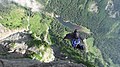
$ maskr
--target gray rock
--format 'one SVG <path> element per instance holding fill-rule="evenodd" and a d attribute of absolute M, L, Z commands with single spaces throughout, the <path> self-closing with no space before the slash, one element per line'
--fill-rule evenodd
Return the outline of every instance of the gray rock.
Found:
<path fill-rule="evenodd" d="M 0 44 L 0 54 L 6 52 L 7 52 L 7 48 Z"/>
<path fill-rule="evenodd" d="M 29 33 L 28 35 L 26 32 L 19 32 L 15 33 L 7 37 L 0 42 L 0 58 L 5 58 L 3 59 L 8 58 L 19 58 L 24 57 L 25 52 L 26 53 L 28 46 L 26 43 L 28 41 L 32 39 Z"/>
<path fill-rule="evenodd" d="M 16 42 L 26 42 L 32 39 L 30 34 L 28 34 L 25 32 L 18 32 L 16 33 L 15 33 L 9 36 L 4 39 L 5 40 Z"/>
<path fill-rule="evenodd" d="M 40 62 L 28 59 L 14 59 L 12 60 L 0 59 L 0 66 L 3 67 L 28 67 L 35 64 L 39 64 Z"/>
<path fill-rule="evenodd" d="M 52 62 L 48 63 L 43 63 L 35 60 L 25 59 L 11 59 L 13 60 L 0 59 L 0 66 L 3 67 L 86 67 L 86 66 L 82 64 L 71 63 L 65 62 L 63 59 L 61 62 L 57 61 Z"/>

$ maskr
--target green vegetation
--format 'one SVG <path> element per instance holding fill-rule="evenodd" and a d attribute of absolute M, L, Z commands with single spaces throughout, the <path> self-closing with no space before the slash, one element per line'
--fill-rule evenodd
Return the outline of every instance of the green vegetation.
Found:
<path fill-rule="evenodd" d="M 30 32 L 31 30 L 34 37 L 39 37 L 40 39 L 41 36 L 45 36 L 46 32 L 46 31 L 49 27 L 49 26 L 52 21 L 52 19 L 50 17 L 46 16 L 43 14 L 38 13 L 34 13 L 33 16 L 30 17 Z"/>
<path fill-rule="evenodd" d="M 35 40 L 33 40 L 29 42 L 28 41 L 28 46 L 31 47 L 35 47 L 36 49 L 36 51 L 30 51 L 28 55 L 27 53 L 27 57 L 30 57 L 28 58 L 39 60 L 44 62 L 45 60 L 43 59 L 50 59 L 48 58 L 44 58 L 45 53 L 47 53 L 49 57 L 51 51 L 50 50 L 48 54 L 47 50 L 50 49 L 50 45 L 48 45 L 45 41 L 37 40 L 33 39 Z"/>
<path fill-rule="evenodd" d="M 35 46 L 38 50 L 39 49 L 38 53 L 32 52 L 30 52 L 30 58 L 34 58 L 38 60 L 42 60 L 44 52 L 45 51 L 52 45 L 52 46 L 59 47 L 62 53 L 70 59 L 70 61 L 72 61 L 78 63 L 82 63 L 90 67 L 98 66 L 101 67 L 119 66 L 120 62 L 120 53 L 119 45 L 120 41 L 120 28 L 119 23 L 120 25 L 120 21 L 119 17 L 115 19 L 110 18 L 105 10 L 106 5 L 108 0 L 36 0 L 41 3 L 45 6 L 45 12 L 53 13 L 57 15 L 60 15 L 62 19 L 66 21 L 70 21 L 79 25 L 81 25 L 90 29 L 92 33 L 92 37 L 91 35 L 87 40 L 88 47 L 89 53 L 84 55 L 78 50 L 74 50 L 71 46 L 70 42 L 68 41 L 63 41 L 62 39 L 66 33 L 68 33 L 69 28 L 67 28 L 60 23 L 57 19 L 53 18 L 42 13 L 37 12 L 35 13 L 31 12 L 30 9 L 24 8 L 20 6 L 15 5 L 11 5 L 8 7 L 4 7 L 4 6 L 0 4 L 0 23 L 6 27 L 10 29 L 23 28 L 27 28 L 28 25 L 31 25 L 29 26 L 29 30 L 31 33 L 33 38 L 34 39 L 29 42 L 28 41 L 28 46 L 31 47 Z M 97 2 L 98 9 L 98 13 L 90 12 L 88 9 L 90 5 L 93 2 Z M 50 44 L 48 44 L 46 40 L 45 42 L 44 40 L 46 37 L 48 41 L 52 43 Z M 41 51 L 40 47 L 42 46 L 46 47 L 44 48 L 46 49 Z"/>
<path fill-rule="evenodd" d="M 88 53 L 89 57 L 88 55 L 88 60 L 95 62 L 95 64 L 99 66 L 100 67 L 106 67 L 107 65 L 105 64 L 107 64 L 103 59 L 101 52 L 96 46 L 93 46 L 94 42 L 94 38 L 92 37 L 91 37 L 87 39 L 88 48 L 89 54 Z"/>
<path fill-rule="evenodd" d="M 44 37 L 43 38 L 43 39 L 39 36 L 44 36 L 44 35 L 41 34 L 45 32 L 44 31 L 47 31 L 45 30 L 48 28 L 45 28 L 46 25 L 43 24 L 47 23 L 47 27 L 48 25 L 49 27 L 49 35 L 48 39 L 49 37 L 51 41 L 53 46 L 58 47 L 60 48 L 60 52 L 63 53 L 64 53 L 64 55 L 69 57 L 69 58 L 72 62 L 81 63 L 82 63 L 88 66 L 93 67 L 95 66 L 93 62 L 90 61 L 92 60 L 89 60 L 85 57 L 84 56 L 79 50 L 74 50 L 71 45 L 69 41 L 62 41 L 62 39 L 66 33 L 67 32 L 65 27 L 60 23 L 58 23 L 60 22 L 56 20 L 58 19 L 48 19 L 52 21 L 50 22 L 46 21 L 46 22 L 40 22 L 41 19 L 41 21 L 47 18 L 47 16 L 43 18 L 42 18 L 41 14 L 37 13 L 38 14 L 34 14 L 32 18 L 31 16 L 30 22 L 31 26 L 30 24 L 30 32 L 31 30 L 33 35 L 34 35 L 34 34 L 38 36 L 34 36 L 33 36 L 35 39 L 35 40 L 33 40 L 29 43 L 30 47 L 33 46 L 37 46 L 37 48 L 38 50 L 40 46 L 45 45 L 45 42 L 47 46 L 48 45 L 45 41 L 41 41 L 44 39 Z M 43 56 L 44 52 L 40 51 L 40 53 L 36 53 L 32 52 L 31 53 L 29 56 L 32 58 L 34 58 L 38 60 L 41 60 L 42 58 L 42 54 Z M 36 40 L 36 38 L 36 37 L 41 38 L 41 40 Z M 41 25 L 42 23 L 44 26 L 43 28 Z M 36 24 L 33 23 L 37 22 L 36 23 Z M 43 32 L 42 30 L 43 30 L 44 30 Z M 38 32 L 39 31 L 41 32 Z"/>
<path fill-rule="evenodd" d="M 71 62 L 80 63 L 82 63 L 86 65 L 87 66 L 91 67 L 95 67 L 94 61 L 93 63 L 91 60 L 87 59 L 87 57 L 93 58 L 91 56 L 94 56 L 91 54 L 88 55 L 92 55 L 90 56 L 88 56 L 80 51 L 81 50 L 76 50 L 73 48 L 72 47 L 69 41 L 65 40 L 66 41 L 63 41 L 63 37 L 62 36 L 66 34 L 67 31 L 66 30 L 64 26 L 60 24 L 57 20 L 54 20 L 51 24 L 50 33 L 51 37 L 50 37 L 52 41 L 52 44 L 55 44 L 52 46 L 56 46 L 55 47 L 60 49 L 60 53 L 62 53 L 66 56 L 68 57 Z M 61 34 L 63 35 L 60 35 Z"/>
<path fill-rule="evenodd" d="M 13 6 L 12 8 L 11 6 L 11 11 L 5 12 L 6 11 L 0 12 L 0 13 L 4 15 L 1 15 L 1 16 L 0 20 L 1 18 L 0 23 L 2 24 L 6 27 L 12 29 L 20 28 L 28 26 L 27 25 L 27 21 L 26 17 L 27 17 L 25 13 L 25 10 L 20 8 L 21 7 L 18 7 L 14 5 Z"/>
<path fill-rule="evenodd" d="M 106 0 L 96 0 L 94 1 L 97 2 L 98 9 L 98 13 L 92 13 L 88 11 L 89 3 L 90 3 L 95 0 L 93 0 L 49 0 L 49 2 L 46 7 L 46 11 L 51 13 L 53 12 L 58 15 L 60 15 L 64 20 L 68 20 L 72 22 L 77 24 L 82 25 L 90 29 L 93 34 L 94 39 L 93 46 L 97 46 L 97 48 L 99 48 L 102 54 L 104 59 L 107 63 L 108 64 L 110 64 L 107 66 L 110 66 L 114 64 L 120 64 L 120 59 L 117 58 L 120 58 L 120 54 L 119 53 L 120 51 L 118 46 L 120 37 L 119 39 L 120 34 L 119 29 L 120 31 L 120 26 L 118 25 L 120 22 L 119 17 L 116 19 L 111 19 L 108 15 L 106 10 L 105 12 L 105 8 L 106 6 L 108 1 Z M 112 62 L 112 63 L 107 59 L 111 58 Z M 94 50 L 93 47 L 92 49 Z M 116 1 L 115 2 L 116 4 Z"/>
<path fill-rule="evenodd" d="M 32 13 L 32 14 L 29 19 L 30 23 L 30 25 L 29 29 L 31 32 L 31 34 L 33 38 L 34 39 L 29 42 L 28 43 L 29 47 L 37 47 L 35 48 L 39 51 L 35 52 L 33 51 L 29 53 L 28 57 L 32 58 L 33 59 L 39 60 L 45 62 L 47 58 L 45 59 L 44 57 L 45 53 L 48 53 L 48 57 L 52 55 L 49 54 L 51 51 L 49 53 L 46 51 L 51 50 L 50 46 L 51 45 L 46 42 L 48 41 L 44 41 L 44 40 L 46 36 L 45 36 L 46 34 L 48 39 L 46 40 L 50 41 L 50 39 L 48 38 L 50 38 L 48 34 L 47 35 L 47 30 L 49 30 L 50 24 L 53 20 L 53 19 L 48 16 L 45 15 L 41 13 Z"/>

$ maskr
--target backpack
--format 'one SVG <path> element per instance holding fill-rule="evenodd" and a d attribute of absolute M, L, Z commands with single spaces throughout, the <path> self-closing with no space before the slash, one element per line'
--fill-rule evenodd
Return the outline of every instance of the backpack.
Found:
<path fill-rule="evenodd" d="M 72 39 L 72 45 L 75 49 L 79 43 L 80 45 L 80 38 L 76 39 Z"/>
<path fill-rule="evenodd" d="M 72 46 L 75 48 L 79 48 L 77 49 L 84 50 L 85 48 L 85 46 L 81 44 L 80 39 L 80 38 L 76 39 L 73 39 L 72 42 Z"/>

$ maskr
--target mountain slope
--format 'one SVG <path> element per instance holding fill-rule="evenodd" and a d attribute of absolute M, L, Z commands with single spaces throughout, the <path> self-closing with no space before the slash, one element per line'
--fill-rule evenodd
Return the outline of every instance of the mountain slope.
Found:
<path fill-rule="evenodd" d="M 98 47 L 100 50 L 102 54 L 104 59 L 108 64 L 108 66 L 112 66 L 112 65 L 116 64 L 117 67 L 119 67 L 119 61 L 118 57 L 120 56 L 119 53 L 119 28 L 120 30 L 119 23 L 120 21 L 119 16 L 120 18 L 119 14 L 119 10 L 120 11 L 118 7 L 119 6 L 120 6 L 118 3 L 120 1 L 116 0 L 66 0 L 64 1 L 60 0 L 62 1 L 55 0 L 57 1 L 49 0 L 49 2 L 46 7 L 46 11 L 50 12 L 54 12 L 55 14 L 59 15 L 66 21 L 70 21 L 79 25 L 82 25 L 90 29 L 93 34 L 94 41 L 93 45 Z M 109 61 L 110 58 L 113 61 Z"/>
<path fill-rule="evenodd" d="M 101 67 L 119 67 L 120 58 L 119 60 L 118 58 L 120 57 L 119 54 L 119 34 L 120 28 L 119 23 L 120 25 L 119 14 L 119 9 L 117 8 L 119 5 L 118 0 L 113 0 L 115 1 L 109 0 L 59 0 L 37 0 L 33 2 L 29 2 L 35 6 L 36 3 L 40 3 L 38 4 L 42 6 L 40 7 L 38 6 L 35 8 L 38 11 L 33 11 L 34 8 L 28 5 L 26 6 L 21 4 L 21 2 L 17 1 L 9 2 L 1 0 L 0 3 L 1 7 L 0 8 L 0 23 L 5 27 L 11 30 L 19 29 L 23 28 L 27 29 L 25 31 L 20 33 L 25 33 L 23 34 L 15 33 L 18 38 L 18 40 L 10 39 L 13 37 L 14 39 L 15 35 L 11 35 L 4 39 L 4 40 L 6 40 L 1 42 L 2 45 L 7 45 L 5 44 L 6 42 L 10 49 L 15 49 L 14 52 L 18 52 L 20 51 L 18 47 L 15 46 L 19 46 L 19 44 L 27 46 L 27 49 L 23 49 L 21 50 L 26 50 L 25 54 L 23 54 L 23 58 L 25 57 L 34 59 L 39 60 L 43 62 L 49 62 L 54 60 L 56 61 L 63 60 L 61 61 L 66 60 L 67 62 L 74 63 L 83 64 L 90 67 L 96 66 Z M 56 15 L 60 16 L 62 20 L 66 23 L 81 26 L 89 30 L 92 34 L 90 35 L 86 34 L 85 31 L 81 31 L 80 33 L 82 37 L 87 38 L 86 42 L 88 46 L 88 53 L 83 53 L 80 51 L 72 48 L 71 44 L 69 40 L 63 40 L 61 39 L 65 36 L 64 35 L 74 30 L 69 26 L 65 25 L 59 21 L 60 20 L 56 18 Z M 29 34 L 28 41 L 21 40 L 24 39 L 24 34 L 26 34 L 28 34 Z M 26 0 L 23 4 L 28 4 Z M 6 55 L 1 53 L 2 57 Z M 47 52 L 48 56 L 45 56 Z"/>

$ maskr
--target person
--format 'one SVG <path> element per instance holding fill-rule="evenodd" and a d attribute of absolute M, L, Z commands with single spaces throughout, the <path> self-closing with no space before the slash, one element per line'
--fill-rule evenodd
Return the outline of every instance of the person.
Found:
<path fill-rule="evenodd" d="M 72 45 L 75 49 L 79 43 L 80 45 L 80 39 L 79 34 L 76 28 L 75 31 L 73 33 L 73 37 L 71 43 L 72 41 Z"/>
<path fill-rule="evenodd" d="M 84 45 L 81 44 L 81 41 L 83 40 L 79 35 L 79 33 L 76 28 L 73 33 L 65 34 L 67 35 L 63 38 L 66 39 L 70 39 L 71 41 L 72 46 L 73 48 L 77 48 L 83 50 L 84 50 Z"/>
<path fill-rule="evenodd" d="M 77 30 L 76 28 L 74 32 L 73 31 L 73 35 L 72 44 L 73 48 L 77 48 L 83 50 L 84 50 L 84 45 L 81 44 L 81 40 L 83 40 L 79 35 L 78 31 Z"/>
<path fill-rule="evenodd" d="M 76 48 L 80 45 L 80 39 L 79 38 L 77 39 L 72 39 L 72 45 L 75 49 Z"/>

